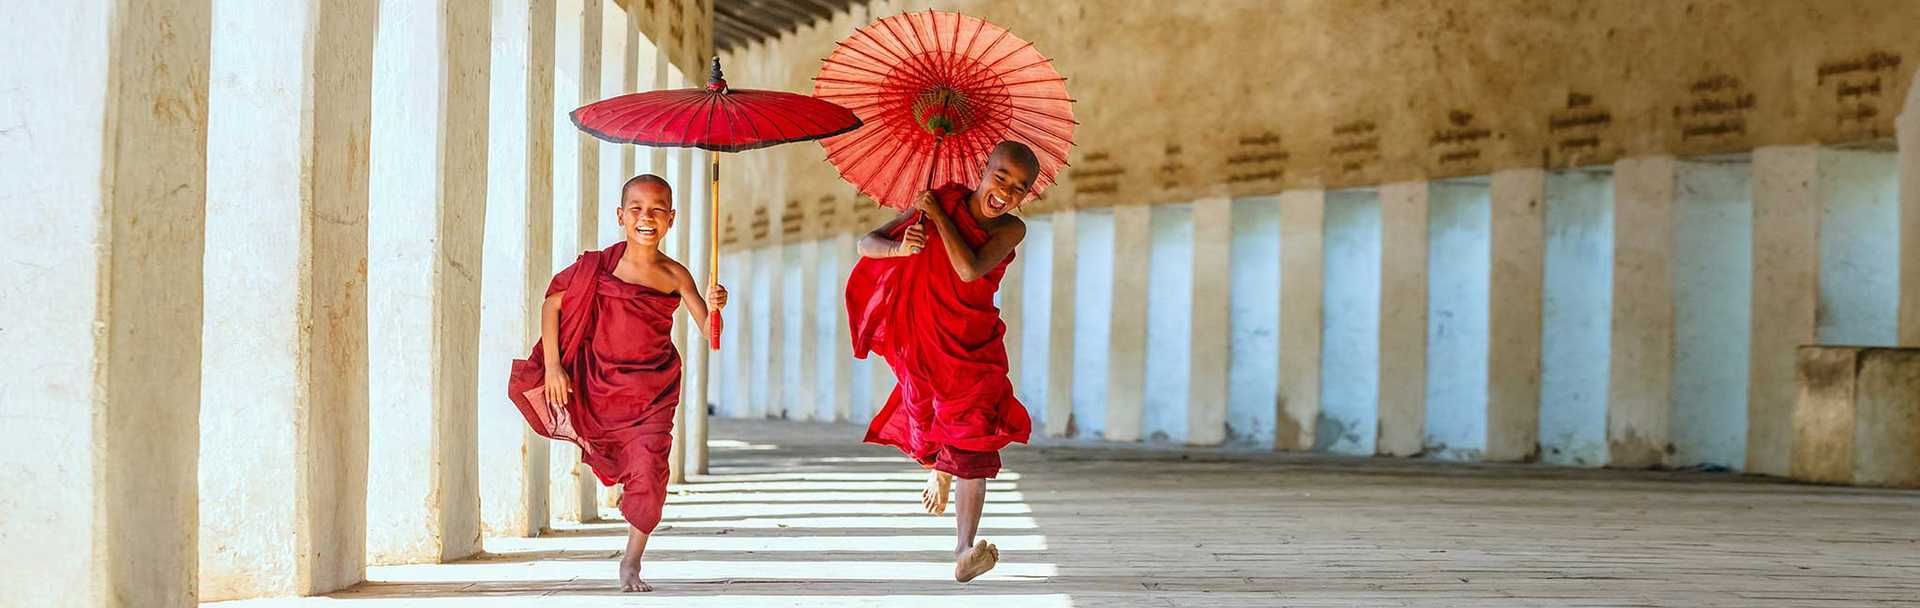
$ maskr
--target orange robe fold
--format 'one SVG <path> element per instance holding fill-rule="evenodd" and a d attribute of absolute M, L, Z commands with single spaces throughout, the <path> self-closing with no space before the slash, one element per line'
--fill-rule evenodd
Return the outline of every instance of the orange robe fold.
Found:
<path fill-rule="evenodd" d="M 898 383 L 868 429 L 865 442 L 896 447 L 920 463 L 967 480 L 997 476 L 1000 466 L 998 451 L 1011 442 L 1027 442 L 1031 424 L 1024 406 L 1014 397 L 1008 374 L 1008 359 L 1003 339 L 1007 329 L 993 300 L 1012 255 L 975 282 L 962 281 L 952 267 L 937 230 L 928 227 L 926 246 L 918 253 L 904 257 L 858 260 L 845 287 L 853 351 L 857 359 L 872 353 L 884 356 Z M 970 248 L 977 249 L 988 239 L 986 231 L 974 223 L 966 205 L 972 191 L 952 183 L 934 193 Z M 905 225 L 890 236 L 898 239 Z"/>
<path fill-rule="evenodd" d="M 549 404 L 541 395 L 546 365 L 541 344 L 536 343 L 528 359 L 513 361 L 508 394 L 537 433 L 550 438 L 570 441 L 581 447 L 584 460 L 604 485 L 624 484 L 620 508 L 629 524 L 648 534 L 658 525 L 665 496 L 672 429 L 680 392 L 681 360 L 670 339 L 673 317 L 681 297 L 624 281 L 612 275 L 627 246 L 622 242 L 602 251 L 584 253 L 577 262 L 554 277 L 546 294 L 564 293 L 559 323 L 561 363 L 575 390 L 565 407 Z"/>

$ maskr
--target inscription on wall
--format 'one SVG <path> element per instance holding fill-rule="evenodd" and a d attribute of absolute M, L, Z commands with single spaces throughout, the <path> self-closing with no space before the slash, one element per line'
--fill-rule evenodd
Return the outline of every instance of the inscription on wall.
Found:
<path fill-rule="evenodd" d="M 1182 180 L 1188 173 L 1186 164 L 1182 160 L 1183 147 L 1179 144 L 1168 143 L 1163 146 L 1163 160 L 1155 169 L 1155 174 L 1160 188 L 1173 189 L 1180 187 Z"/>
<path fill-rule="evenodd" d="M 764 207 L 757 207 L 753 209 L 748 225 L 751 240 L 755 242 L 764 242 L 770 235 L 769 217 L 768 210 Z"/>
<path fill-rule="evenodd" d="M 1333 141 L 1328 150 L 1329 156 L 1333 158 L 1341 174 L 1347 174 L 1359 172 L 1379 162 L 1381 158 L 1380 149 L 1380 138 L 1377 131 L 1377 125 L 1371 120 L 1358 120 L 1333 126 L 1331 130 Z"/>
<path fill-rule="evenodd" d="M 1119 183 L 1126 173 L 1125 169 L 1113 163 L 1109 154 L 1103 151 L 1088 151 L 1082 157 L 1081 162 L 1073 164 L 1068 170 L 1068 177 L 1073 180 L 1075 193 L 1081 195 L 1109 195 L 1119 192 Z"/>
<path fill-rule="evenodd" d="M 1435 156 L 1435 160 L 1443 166 L 1467 164 L 1479 160 L 1482 156 L 1482 143 L 1493 136 L 1492 130 L 1476 125 L 1475 116 L 1472 112 L 1460 109 L 1453 109 L 1448 112 L 1447 126 L 1433 131 L 1429 138 L 1429 149 Z"/>
<path fill-rule="evenodd" d="M 1886 95 L 1892 88 L 1892 81 L 1903 60 L 1900 55 L 1882 51 L 1871 51 L 1859 55 L 1821 63 L 1816 70 L 1816 83 L 1828 91 L 1834 103 L 1833 118 L 1837 127 L 1847 132 L 1872 131 L 1875 121 L 1889 101 L 1897 107 L 1899 99 L 1889 100 Z"/>
<path fill-rule="evenodd" d="M 1239 137 L 1226 160 L 1229 183 L 1272 182 L 1282 179 L 1285 175 L 1287 162 L 1291 156 L 1284 146 L 1280 136 L 1270 131 Z"/>
<path fill-rule="evenodd" d="M 1601 154 L 1606 130 L 1612 125 L 1613 118 L 1610 111 L 1596 103 L 1593 95 L 1579 92 L 1568 92 L 1564 107 L 1549 113 L 1547 129 L 1552 143 L 1546 152 L 1548 166 L 1556 167 L 1576 166 Z"/>
<path fill-rule="evenodd" d="M 1740 79 L 1723 74 L 1698 79 L 1689 85 L 1689 102 L 1674 108 L 1674 116 L 1681 128 L 1681 141 L 1726 139 L 1744 136 L 1747 132 L 1747 116 L 1757 105 L 1756 95 L 1747 89 Z"/>
<path fill-rule="evenodd" d="M 801 233 L 804 227 L 802 223 L 803 213 L 800 201 L 796 199 L 789 199 L 784 206 L 780 217 L 782 224 L 782 233 L 783 237 L 795 236 Z"/>

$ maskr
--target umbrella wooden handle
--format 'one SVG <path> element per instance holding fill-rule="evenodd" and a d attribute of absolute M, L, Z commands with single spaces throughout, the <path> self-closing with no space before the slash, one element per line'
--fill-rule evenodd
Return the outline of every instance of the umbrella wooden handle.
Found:
<path fill-rule="evenodd" d="M 708 252 L 709 256 L 708 273 L 708 289 L 710 293 L 717 284 L 718 262 L 720 213 L 719 202 L 720 179 L 719 178 L 720 152 L 709 152 L 711 160 L 710 169 L 710 203 Z M 716 309 L 709 312 L 707 333 L 710 350 L 716 351 L 720 349 L 722 324 L 721 312 Z M 718 63 L 715 59 L 716 73 Z"/>

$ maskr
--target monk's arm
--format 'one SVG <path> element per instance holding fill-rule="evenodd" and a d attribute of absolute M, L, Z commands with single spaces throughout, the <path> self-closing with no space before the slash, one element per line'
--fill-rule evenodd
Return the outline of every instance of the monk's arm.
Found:
<path fill-rule="evenodd" d="M 544 300 L 541 310 L 541 347 L 543 351 L 544 360 L 550 369 L 558 369 L 558 364 L 560 360 L 559 347 L 559 318 L 564 292 L 547 296 Z"/>
<path fill-rule="evenodd" d="M 859 241 L 857 247 L 860 256 L 870 258 L 880 258 L 897 257 L 904 254 L 900 242 L 888 236 L 903 225 L 914 220 L 915 212 L 910 210 L 901 213 L 886 223 L 870 232 Z"/>
<path fill-rule="evenodd" d="M 991 232 L 988 239 L 977 252 L 968 247 L 950 218 L 944 213 L 929 213 L 928 217 L 935 223 L 948 257 L 958 277 L 969 283 L 984 276 L 1008 257 L 1025 236 L 1026 230 L 1024 223 L 1017 218 L 1011 217 L 1006 225 Z"/>
<path fill-rule="evenodd" d="M 709 329 L 708 322 L 709 310 L 708 305 L 699 288 L 689 272 L 684 267 L 675 263 L 674 268 L 678 289 L 683 305 L 687 311 L 692 323 L 704 336 Z"/>

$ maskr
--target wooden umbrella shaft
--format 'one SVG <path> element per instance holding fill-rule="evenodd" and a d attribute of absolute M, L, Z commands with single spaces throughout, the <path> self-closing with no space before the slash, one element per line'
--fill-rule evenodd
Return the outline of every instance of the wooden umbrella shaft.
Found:
<path fill-rule="evenodd" d="M 707 287 L 710 292 L 717 284 L 719 239 L 720 231 L 720 181 L 719 172 L 721 152 L 710 152 L 710 203 L 708 252 L 709 256 Z"/>

